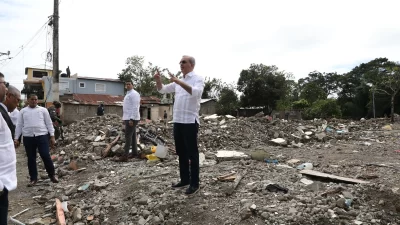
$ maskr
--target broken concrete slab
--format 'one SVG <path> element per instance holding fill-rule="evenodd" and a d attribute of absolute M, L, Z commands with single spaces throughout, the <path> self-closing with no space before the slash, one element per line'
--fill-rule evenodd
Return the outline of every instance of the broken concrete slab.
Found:
<path fill-rule="evenodd" d="M 314 176 L 316 177 L 328 179 L 340 182 L 350 183 L 357 184 L 368 184 L 369 182 L 367 181 L 356 179 L 349 178 L 337 176 L 335 175 L 324 173 L 312 170 L 301 170 L 300 173 L 305 175 Z"/>
<path fill-rule="evenodd" d="M 287 146 L 287 141 L 285 139 L 281 138 L 277 138 L 270 140 L 271 143 L 282 146 Z"/>
<path fill-rule="evenodd" d="M 223 150 L 221 151 L 217 151 L 216 155 L 217 159 L 217 161 L 223 161 L 234 160 L 249 159 L 250 157 L 246 154 L 243 152 L 235 151 L 231 151 Z"/>

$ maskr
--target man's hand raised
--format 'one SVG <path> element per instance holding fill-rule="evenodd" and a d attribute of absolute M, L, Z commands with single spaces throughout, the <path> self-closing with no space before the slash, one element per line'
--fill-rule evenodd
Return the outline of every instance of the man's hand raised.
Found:
<path fill-rule="evenodd" d="M 161 81 L 161 76 L 159 71 L 157 70 L 154 76 L 155 80 L 157 81 Z"/>
<path fill-rule="evenodd" d="M 179 79 L 173 74 L 169 72 L 169 74 L 171 82 L 173 82 L 178 83 Z"/>

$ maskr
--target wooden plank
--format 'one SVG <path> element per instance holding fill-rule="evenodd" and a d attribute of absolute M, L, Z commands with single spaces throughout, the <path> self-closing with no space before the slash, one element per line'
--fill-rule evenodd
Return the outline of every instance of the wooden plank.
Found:
<path fill-rule="evenodd" d="M 235 178 L 234 183 L 226 192 L 226 195 L 232 195 L 235 190 L 239 184 L 242 179 L 244 178 L 247 173 L 247 170 L 246 170 L 241 174 L 239 175 Z"/>
<path fill-rule="evenodd" d="M 55 200 L 56 202 L 56 213 L 57 225 L 66 225 L 66 222 L 64 212 L 61 205 L 61 201 L 60 200 L 56 198 Z"/>
<path fill-rule="evenodd" d="M 227 174 L 219 176 L 220 177 L 217 177 L 218 180 L 222 180 L 228 177 L 230 177 L 236 175 L 236 172 L 232 172 L 232 173 Z"/>
<path fill-rule="evenodd" d="M 303 174 L 311 176 L 314 176 L 322 178 L 331 179 L 333 180 L 345 182 L 357 184 L 365 184 L 370 183 L 367 181 L 343 177 L 338 176 L 330 174 L 320 172 L 312 170 L 301 170 L 300 173 Z"/>
<path fill-rule="evenodd" d="M 112 142 L 108 144 L 107 145 L 105 149 L 103 150 L 102 155 L 103 158 L 108 156 L 110 152 L 112 147 L 116 144 L 120 137 L 119 135 L 118 135 L 113 142 Z"/>

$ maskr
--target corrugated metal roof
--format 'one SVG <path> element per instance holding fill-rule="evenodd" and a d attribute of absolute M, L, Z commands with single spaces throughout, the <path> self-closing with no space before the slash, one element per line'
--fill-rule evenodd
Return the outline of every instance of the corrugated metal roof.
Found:
<path fill-rule="evenodd" d="M 201 104 L 209 101 L 217 101 L 214 99 L 201 99 L 201 103 L 200 101 Z"/>
<path fill-rule="evenodd" d="M 116 96 L 100 94 L 73 94 L 70 98 L 66 103 L 79 104 L 98 105 L 101 101 L 105 105 L 122 105 L 123 103 L 124 96 Z M 160 99 L 156 97 L 152 96 L 143 96 L 145 97 L 141 97 L 141 104 L 158 104 L 160 103 Z"/>
<path fill-rule="evenodd" d="M 91 77 L 78 76 L 75 78 L 80 79 L 93 80 L 108 81 L 113 82 L 124 83 L 124 82 L 118 79 L 105 78 Z"/>
<path fill-rule="evenodd" d="M 89 104 L 98 104 L 101 102 L 102 102 L 106 105 L 112 105 L 117 104 L 121 102 L 123 102 L 124 96 L 116 96 L 100 94 L 73 94 L 71 99 L 70 100 L 76 101 L 80 103 Z"/>
<path fill-rule="evenodd" d="M 154 96 L 142 96 L 141 99 L 142 104 L 160 104 L 161 102 L 162 101 L 158 98 Z"/>

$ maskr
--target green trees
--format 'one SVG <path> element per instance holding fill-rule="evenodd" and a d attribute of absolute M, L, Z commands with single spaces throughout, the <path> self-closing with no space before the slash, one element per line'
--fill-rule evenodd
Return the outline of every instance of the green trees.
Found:
<path fill-rule="evenodd" d="M 134 89 L 139 92 L 143 96 L 160 96 L 156 89 L 156 85 L 153 76 L 158 69 L 161 73 L 167 71 L 167 69 L 162 69 L 156 66 L 149 62 L 147 66 L 144 63 L 144 57 L 134 55 L 136 56 L 128 57 L 125 64 L 127 66 L 118 74 L 118 78 L 122 81 L 126 82 L 127 81 L 133 81 Z M 163 83 L 168 83 L 168 78 L 163 77 Z"/>
<path fill-rule="evenodd" d="M 217 109 L 217 113 L 221 115 L 230 114 L 239 107 L 239 102 L 237 94 L 235 93 L 235 89 L 231 86 L 226 86 L 221 89 L 220 94 L 218 101 Z"/>
<path fill-rule="evenodd" d="M 264 107 L 265 111 L 270 112 L 276 107 L 278 99 L 279 101 L 282 96 L 285 96 L 287 90 L 286 87 L 286 79 L 285 77 L 286 73 L 278 70 L 277 66 L 268 66 L 261 64 L 251 64 L 249 68 L 241 71 L 239 79 L 237 83 L 237 90 L 243 94 L 240 97 L 240 102 L 241 106 L 246 107 L 259 106 Z"/>
<path fill-rule="evenodd" d="M 321 118 L 338 117 L 358 119 L 362 117 L 373 117 L 373 109 L 372 100 L 374 100 L 376 112 L 376 116 L 380 117 L 386 114 L 392 115 L 392 121 L 394 113 L 399 111 L 400 107 L 396 107 L 400 102 L 400 98 L 397 98 L 400 91 L 400 63 L 390 61 L 386 58 L 378 58 L 356 66 L 349 72 L 342 74 L 313 71 L 309 73 L 307 77 L 299 79 L 296 83 L 293 75 L 284 71 L 273 65 L 269 66 L 262 64 L 252 64 L 246 69 L 242 70 L 236 84 L 227 84 L 219 78 L 206 78 L 204 90 L 202 95 L 203 99 L 216 99 L 218 103 L 217 112 L 221 114 L 230 114 L 239 107 L 263 107 L 265 113 L 269 114 L 274 110 L 282 111 L 295 110 L 301 110 L 306 118 Z M 136 89 L 144 96 L 152 95 L 159 96 L 156 90 L 153 75 L 157 69 L 163 74 L 169 69 L 162 69 L 150 63 L 145 65 L 143 56 L 131 56 L 126 61 L 126 66 L 118 75 L 119 79 L 124 81 L 129 80 L 133 81 Z M 169 83 L 168 75 L 163 77 L 163 83 Z M 175 74 L 179 76 L 180 72 Z"/>

